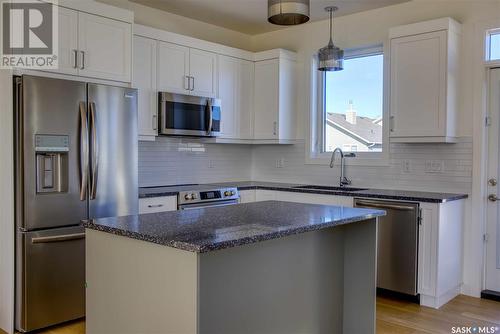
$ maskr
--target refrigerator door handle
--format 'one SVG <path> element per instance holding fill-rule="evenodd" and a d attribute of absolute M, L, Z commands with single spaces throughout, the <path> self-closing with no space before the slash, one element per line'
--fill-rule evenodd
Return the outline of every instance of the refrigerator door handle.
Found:
<path fill-rule="evenodd" d="M 42 243 L 57 242 L 68 241 L 73 240 L 84 239 L 85 237 L 85 233 L 77 233 L 73 234 L 69 234 L 53 236 L 41 237 L 36 237 L 31 239 L 32 244 Z"/>
<path fill-rule="evenodd" d="M 91 167 L 91 183 L 90 196 L 90 200 L 96 199 L 97 191 L 98 174 L 99 160 L 99 148 L 97 132 L 96 125 L 97 127 L 96 120 L 96 106 L 95 102 L 90 102 L 90 115 L 91 137 L 91 145 L 92 155 L 91 160 L 92 158 Z"/>
<path fill-rule="evenodd" d="M 84 102 L 80 102 L 79 106 L 80 120 L 80 177 L 80 200 L 85 202 L 87 194 L 88 179 L 89 157 L 88 128 L 86 107 Z"/>

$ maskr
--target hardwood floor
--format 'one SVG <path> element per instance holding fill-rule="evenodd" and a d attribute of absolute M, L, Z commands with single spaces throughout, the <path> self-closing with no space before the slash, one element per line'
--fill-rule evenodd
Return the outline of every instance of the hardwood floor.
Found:
<path fill-rule="evenodd" d="M 438 310 L 420 306 L 415 304 L 383 297 L 377 297 L 377 334 L 414 334 L 418 333 L 435 334 L 448 334 L 452 333 L 452 327 L 463 326 L 467 327 L 484 326 L 500 327 L 500 302 L 481 299 L 460 295 Z"/>
<path fill-rule="evenodd" d="M 448 334 L 452 333 L 452 327 L 461 326 L 485 326 L 500 327 L 500 302 L 469 297 L 461 295 L 457 297 L 447 304 L 438 310 L 424 307 L 404 301 L 382 297 L 377 297 L 377 334 Z M 36 334 L 85 334 L 85 323 L 83 320 L 69 323 L 41 331 Z M 500 329 L 495 332 L 500 333 Z"/>

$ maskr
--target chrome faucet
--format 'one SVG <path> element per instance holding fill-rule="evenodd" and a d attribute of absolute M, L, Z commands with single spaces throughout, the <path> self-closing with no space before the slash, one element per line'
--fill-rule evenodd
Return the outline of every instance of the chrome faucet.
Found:
<path fill-rule="evenodd" d="M 354 153 L 344 153 L 341 149 L 337 147 L 332 153 L 331 161 L 330 164 L 330 168 L 334 167 L 335 154 L 338 152 L 340 153 L 341 161 L 341 172 L 339 182 L 339 186 L 342 187 L 349 185 L 351 185 L 352 181 L 345 176 L 345 158 L 357 157 Z"/>

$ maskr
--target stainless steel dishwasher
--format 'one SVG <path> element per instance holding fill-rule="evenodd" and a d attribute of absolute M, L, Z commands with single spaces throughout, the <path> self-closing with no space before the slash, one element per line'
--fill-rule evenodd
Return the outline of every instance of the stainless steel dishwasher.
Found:
<path fill-rule="evenodd" d="M 372 199 L 356 198 L 353 206 L 363 208 L 373 208 L 385 210 L 387 215 L 379 218 L 378 227 L 377 268 L 377 287 L 383 289 L 408 295 L 417 296 L 418 233 L 419 217 L 419 203 L 374 200 Z"/>

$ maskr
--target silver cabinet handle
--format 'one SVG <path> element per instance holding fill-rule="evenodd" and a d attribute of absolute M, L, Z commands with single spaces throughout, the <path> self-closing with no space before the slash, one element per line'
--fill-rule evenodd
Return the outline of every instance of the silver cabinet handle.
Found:
<path fill-rule="evenodd" d="M 153 130 L 157 130 L 157 116 L 155 113 L 152 117 L 152 128 Z"/>
<path fill-rule="evenodd" d="M 187 90 L 190 90 L 190 76 L 185 76 L 184 84 L 184 88 Z"/>
<path fill-rule="evenodd" d="M 91 148 L 92 152 L 91 171 L 91 181 L 90 200 L 94 200 L 96 198 L 97 190 L 98 173 L 99 159 L 99 146 L 97 133 L 96 114 L 96 107 L 95 102 L 90 102 L 90 115 L 91 137 Z"/>
<path fill-rule="evenodd" d="M 273 123 L 273 135 L 276 135 L 277 133 L 277 123 L 275 120 Z"/>
<path fill-rule="evenodd" d="M 497 202 L 499 200 L 498 196 L 494 194 L 490 194 L 488 197 L 488 200 L 492 202 Z"/>
<path fill-rule="evenodd" d="M 394 124 L 395 116 L 390 116 L 390 125 L 389 123 L 390 132 L 394 132 Z"/>
<path fill-rule="evenodd" d="M 192 77 L 192 87 L 191 91 L 194 91 L 195 89 L 195 77 L 192 76 L 191 79 Z"/>
<path fill-rule="evenodd" d="M 80 51 L 82 57 L 82 61 L 80 69 L 83 70 L 85 69 L 85 51 Z"/>
<path fill-rule="evenodd" d="M 154 205 L 150 204 L 149 206 L 148 204 L 148 208 L 158 208 L 163 207 L 163 204 L 158 204 Z"/>
<path fill-rule="evenodd" d="M 89 157 L 88 128 L 87 117 L 87 113 L 86 109 L 85 102 L 80 102 L 79 106 L 80 120 L 80 151 L 79 155 L 80 165 L 80 200 L 82 201 L 86 200 L 87 193 L 88 179 Z"/>
<path fill-rule="evenodd" d="M 32 238 L 31 240 L 32 244 L 43 243 L 58 242 L 74 240 L 83 239 L 85 238 L 85 233 L 75 233 L 77 234 L 57 235 L 58 236 L 40 237 Z"/>
<path fill-rule="evenodd" d="M 74 63 L 73 68 L 77 69 L 78 67 L 78 50 L 74 49 L 72 50 L 73 52 L 74 59 Z"/>

